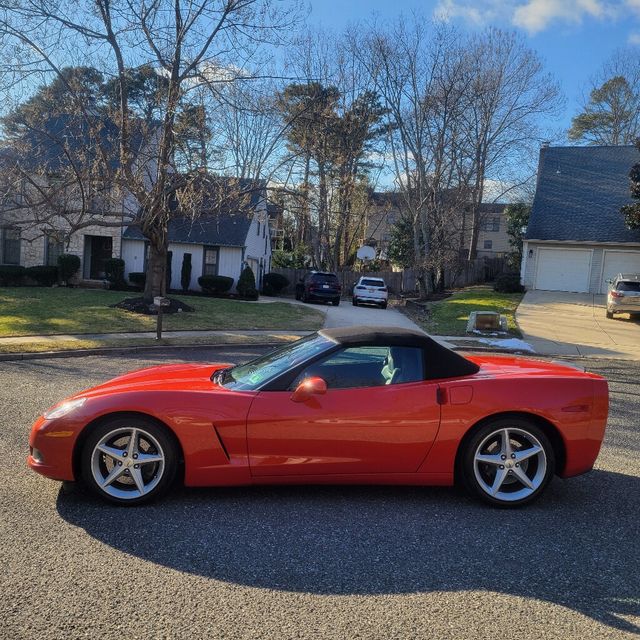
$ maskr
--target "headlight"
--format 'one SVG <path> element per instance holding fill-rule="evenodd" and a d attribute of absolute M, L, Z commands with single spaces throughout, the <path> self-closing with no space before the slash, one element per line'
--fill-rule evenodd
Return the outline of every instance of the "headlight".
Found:
<path fill-rule="evenodd" d="M 68 414 L 82 406 L 87 399 L 83 397 L 63 402 L 61 404 L 57 405 L 46 411 L 43 415 L 44 418 L 48 420 L 60 418 Z"/>

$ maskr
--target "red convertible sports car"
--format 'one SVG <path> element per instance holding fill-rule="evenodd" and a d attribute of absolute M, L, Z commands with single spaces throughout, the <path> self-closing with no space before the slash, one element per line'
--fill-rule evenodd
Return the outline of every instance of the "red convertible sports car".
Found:
<path fill-rule="evenodd" d="M 421 333 L 397 329 L 354 327 L 322 330 L 243 365 L 213 364 L 185 364 L 153 367 L 130 373 L 78 394 L 50 408 L 32 427 L 28 463 L 33 470 L 56 480 L 80 480 L 102 498 L 121 504 L 139 504 L 161 495 L 178 477 L 188 486 L 212 486 L 293 483 L 451 485 L 459 481 L 478 497 L 496 505 L 517 506 L 531 501 L 540 495 L 555 474 L 568 478 L 589 471 L 596 460 L 605 431 L 608 409 L 608 386 L 603 378 L 565 365 L 511 357 L 480 355 L 463 357 Z"/>

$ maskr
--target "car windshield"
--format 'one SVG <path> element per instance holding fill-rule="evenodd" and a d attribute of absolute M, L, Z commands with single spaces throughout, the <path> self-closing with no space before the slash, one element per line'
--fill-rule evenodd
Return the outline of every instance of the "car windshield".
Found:
<path fill-rule="evenodd" d="M 364 278 L 360 281 L 362 285 L 367 286 L 384 287 L 385 285 L 383 280 L 379 279 L 368 279 Z"/>
<path fill-rule="evenodd" d="M 315 333 L 302 339 L 242 365 L 215 372 L 212 377 L 213 381 L 227 388 L 237 390 L 256 390 L 264 384 L 312 357 L 332 347 L 335 343 Z"/>
<path fill-rule="evenodd" d="M 617 290 L 619 291 L 640 292 L 640 281 L 620 281 L 617 286 Z"/>

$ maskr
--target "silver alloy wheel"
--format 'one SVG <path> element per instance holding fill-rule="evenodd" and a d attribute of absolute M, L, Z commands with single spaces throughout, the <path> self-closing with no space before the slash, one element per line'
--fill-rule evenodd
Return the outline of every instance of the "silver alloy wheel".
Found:
<path fill-rule="evenodd" d="M 158 440 L 147 431 L 137 427 L 122 427 L 109 432 L 99 440 L 93 449 L 91 457 L 91 472 L 98 487 L 107 494 L 118 499 L 129 500 L 140 498 L 153 490 L 161 480 L 165 469 L 165 454 Z"/>
<path fill-rule="evenodd" d="M 543 482 L 547 471 L 547 458 L 544 448 L 538 439 L 528 431 L 516 427 L 498 429 L 484 438 L 474 452 L 474 475 L 481 489 L 491 497 L 499 501 L 513 502 L 527 498 L 537 490 Z"/>

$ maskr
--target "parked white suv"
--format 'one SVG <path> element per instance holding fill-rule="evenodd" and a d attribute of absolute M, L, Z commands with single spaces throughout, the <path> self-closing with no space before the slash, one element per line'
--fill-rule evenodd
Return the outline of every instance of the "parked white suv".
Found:
<path fill-rule="evenodd" d="M 353 292 L 352 304 L 356 306 L 360 303 L 370 303 L 380 305 L 383 309 L 387 307 L 388 297 L 388 290 L 384 280 L 380 278 L 368 277 L 365 276 L 360 278 L 354 287 Z"/>
<path fill-rule="evenodd" d="M 640 314 L 640 275 L 636 274 L 619 274 L 614 279 L 609 281 L 609 286 L 607 298 L 606 314 L 607 318 L 612 318 L 614 313 L 619 312 L 623 313 L 626 312 L 632 315 L 636 314 Z"/>

